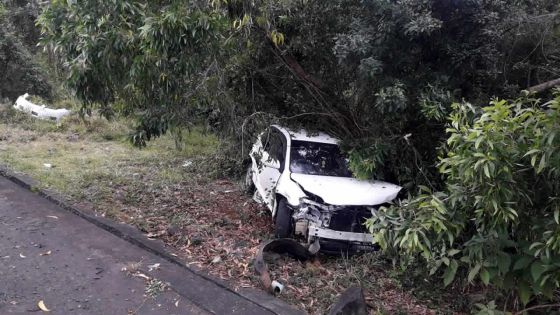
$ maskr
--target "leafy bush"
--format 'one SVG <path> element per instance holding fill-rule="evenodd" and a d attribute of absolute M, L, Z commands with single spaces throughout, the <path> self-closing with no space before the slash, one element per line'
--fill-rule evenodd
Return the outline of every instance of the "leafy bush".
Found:
<path fill-rule="evenodd" d="M 434 192 L 423 186 L 419 195 L 397 206 L 381 209 L 368 224 L 377 242 L 385 249 L 398 251 L 406 258 L 419 256 L 427 261 L 433 274 L 442 268 L 444 285 L 449 285 L 456 277 L 458 270 L 464 269 L 467 282 L 479 280 L 486 285 L 491 285 L 508 290 L 516 289 L 523 304 L 527 304 L 532 296 L 541 294 L 550 298 L 559 286 L 560 276 L 560 90 L 554 99 L 544 104 L 538 100 L 526 97 L 513 101 L 495 100 L 479 111 L 468 103 L 454 104 L 447 132 L 449 136 L 440 158 L 439 171 L 445 179 L 445 190 Z"/>

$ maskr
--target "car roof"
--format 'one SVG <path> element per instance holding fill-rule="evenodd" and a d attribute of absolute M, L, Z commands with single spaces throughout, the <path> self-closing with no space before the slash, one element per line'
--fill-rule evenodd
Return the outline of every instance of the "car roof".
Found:
<path fill-rule="evenodd" d="M 296 130 L 284 127 L 277 125 L 271 125 L 279 130 L 284 134 L 289 136 L 291 140 L 312 142 L 332 144 L 338 144 L 339 140 L 323 132 L 310 132 L 304 129 Z"/>

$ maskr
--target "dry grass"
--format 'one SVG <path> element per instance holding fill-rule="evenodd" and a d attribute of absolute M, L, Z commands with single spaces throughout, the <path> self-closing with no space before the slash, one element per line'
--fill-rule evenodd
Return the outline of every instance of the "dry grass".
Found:
<path fill-rule="evenodd" d="M 76 117 L 71 117 L 58 126 L 50 122 L 23 117 L 18 113 L 11 113 L 11 120 L 7 119 L 8 114 L 0 115 L 0 119 L 4 118 L 0 128 L 0 160 L 17 170 L 33 176 L 43 188 L 50 188 L 64 193 L 75 199 L 95 202 L 115 198 L 137 198 L 132 195 L 120 196 L 118 188 L 122 186 L 133 187 L 141 187 L 146 177 L 153 185 L 166 186 L 183 181 L 187 176 L 189 169 L 182 166 L 186 160 L 201 158 L 210 154 L 215 150 L 218 142 L 214 136 L 194 130 L 185 139 L 185 148 L 181 151 L 176 150 L 175 143 L 171 136 L 165 136 L 151 143 L 144 149 L 133 148 L 126 139 L 130 129 L 127 122 L 121 120 L 109 122 L 101 118 L 92 118 L 85 124 Z"/>
<path fill-rule="evenodd" d="M 259 281 L 252 269 L 252 260 L 261 242 L 272 237 L 272 224 L 268 211 L 250 200 L 233 181 L 210 179 L 201 168 L 204 161 L 215 152 L 219 142 L 214 136 L 195 130 L 184 137 L 184 151 L 176 151 L 174 141 L 169 135 L 151 142 L 146 149 L 133 148 L 126 140 L 130 127 L 125 120 L 110 122 L 96 117 L 85 124 L 75 117 L 70 117 L 60 126 L 26 117 L 5 108 L 0 108 L 0 163 L 8 165 L 15 170 L 31 175 L 44 188 L 52 189 L 70 197 L 74 202 L 90 204 L 101 215 L 135 225 L 151 237 L 161 239 L 174 248 L 179 257 L 187 263 L 198 267 L 239 287 L 259 287 Z M 424 314 L 453 313 L 449 303 L 439 301 L 435 310 L 427 306 L 428 299 L 418 300 L 404 288 L 390 270 L 390 266 L 376 254 L 345 258 L 320 256 L 314 261 L 303 264 L 284 257 L 277 257 L 269 262 L 272 276 L 287 287 L 280 297 L 312 314 L 324 314 L 342 291 L 355 284 L 362 284 L 372 314 Z M 183 167 L 184 161 L 194 161 L 189 167 Z"/>

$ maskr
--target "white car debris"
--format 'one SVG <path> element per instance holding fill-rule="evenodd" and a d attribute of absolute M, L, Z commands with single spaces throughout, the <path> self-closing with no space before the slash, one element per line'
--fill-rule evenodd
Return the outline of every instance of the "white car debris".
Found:
<path fill-rule="evenodd" d="M 35 117 L 40 119 L 56 121 L 58 123 L 62 118 L 71 114 L 71 111 L 66 109 L 54 109 L 48 108 L 44 105 L 37 105 L 27 100 L 29 94 L 27 93 L 19 97 L 14 105 L 15 109 L 25 112 Z"/>
<path fill-rule="evenodd" d="M 254 199 L 263 203 L 271 210 L 275 223 L 275 233 L 278 238 L 304 238 L 312 251 L 338 252 L 342 249 L 358 251 L 373 249 L 373 237 L 367 230 L 364 223 L 379 206 L 389 203 L 397 197 L 401 187 L 387 182 L 360 180 L 353 178 L 347 166 L 347 157 L 342 154 L 338 145 L 338 140 L 324 133 L 310 134 L 305 131 L 296 131 L 274 125 L 260 135 L 250 154 L 252 162 L 247 171 L 245 182 L 248 189 L 254 189 Z"/>

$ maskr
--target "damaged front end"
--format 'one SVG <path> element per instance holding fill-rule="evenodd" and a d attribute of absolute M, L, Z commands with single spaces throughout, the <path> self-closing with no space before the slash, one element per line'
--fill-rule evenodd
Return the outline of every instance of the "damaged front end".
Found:
<path fill-rule="evenodd" d="M 377 209 L 367 206 L 341 206 L 329 205 L 322 202 L 308 198 L 301 198 L 299 206 L 293 208 L 294 232 L 295 236 L 306 239 L 307 243 L 311 245 L 311 251 L 318 251 L 319 249 L 323 252 L 339 253 L 343 251 L 359 252 L 376 250 L 378 248 L 373 243 L 373 236 L 369 232 L 365 224 L 367 220 L 372 217 L 373 213 Z"/>

